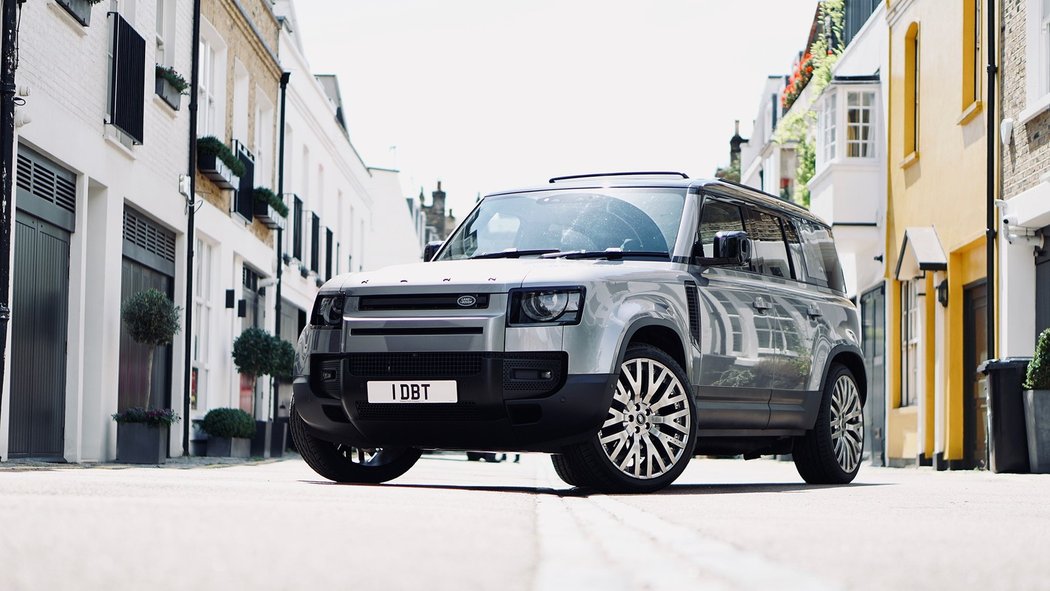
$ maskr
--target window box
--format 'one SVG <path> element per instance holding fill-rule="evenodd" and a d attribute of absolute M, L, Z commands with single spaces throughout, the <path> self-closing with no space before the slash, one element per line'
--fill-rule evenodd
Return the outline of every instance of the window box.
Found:
<path fill-rule="evenodd" d="M 265 225 L 269 228 L 274 229 L 281 227 L 281 217 L 271 204 L 256 199 L 254 203 L 254 216 L 260 220 Z"/>
<path fill-rule="evenodd" d="M 299 271 L 300 269 L 300 274 L 303 278 L 307 278 L 309 275 L 309 271 L 308 267 L 304 264 L 300 264 Z"/>
<path fill-rule="evenodd" d="M 199 151 L 197 160 L 198 166 L 198 170 L 206 177 L 213 181 L 219 188 L 230 190 L 238 188 L 240 176 L 234 174 L 232 170 L 219 158 L 214 154 L 200 153 Z"/>
<path fill-rule="evenodd" d="M 90 23 L 91 12 L 94 5 L 101 0 L 56 0 L 56 3 L 61 6 L 76 20 L 84 27 L 88 27 Z"/>
<path fill-rule="evenodd" d="M 253 215 L 273 230 L 284 226 L 284 219 L 288 213 L 288 209 L 281 199 L 270 190 L 264 187 L 256 187 L 254 191 L 254 196 Z"/>
<path fill-rule="evenodd" d="M 159 76 L 156 79 L 155 92 L 167 104 L 176 111 L 180 109 L 181 101 L 181 93 L 176 90 L 172 83 Z"/>

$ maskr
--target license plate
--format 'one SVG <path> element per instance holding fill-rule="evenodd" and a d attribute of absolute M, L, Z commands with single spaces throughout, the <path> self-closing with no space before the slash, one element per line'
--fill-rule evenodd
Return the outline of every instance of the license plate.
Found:
<path fill-rule="evenodd" d="M 393 403 L 412 404 L 435 403 L 457 403 L 457 383 L 453 380 L 441 380 L 437 381 L 368 381 L 367 386 L 368 403 Z"/>

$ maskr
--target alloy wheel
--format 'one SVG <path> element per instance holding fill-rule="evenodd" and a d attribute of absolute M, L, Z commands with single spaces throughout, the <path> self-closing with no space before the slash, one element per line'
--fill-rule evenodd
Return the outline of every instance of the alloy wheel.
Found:
<path fill-rule="evenodd" d="M 672 370 L 656 360 L 645 358 L 635 358 L 622 363 L 613 400 L 606 420 L 598 432 L 599 443 L 609 461 L 623 474 L 637 479 L 653 479 L 665 474 L 682 460 L 690 433 L 691 425 L 688 391 Z"/>
<path fill-rule="evenodd" d="M 856 384 L 849 375 L 842 375 L 836 380 L 830 406 L 831 435 L 834 453 L 840 468 L 847 473 L 852 473 L 861 460 L 863 447 L 863 420 L 860 397 Z"/>
<path fill-rule="evenodd" d="M 405 450 L 402 448 L 362 448 L 339 444 L 335 445 L 337 453 L 351 463 L 365 467 L 375 467 L 387 465 L 401 457 Z"/>

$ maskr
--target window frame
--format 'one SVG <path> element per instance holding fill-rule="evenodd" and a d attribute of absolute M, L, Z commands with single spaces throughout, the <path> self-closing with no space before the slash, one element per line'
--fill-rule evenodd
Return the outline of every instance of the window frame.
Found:
<path fill-rule="evenodd" d="M 899 408 L 911 407 L 917 405 L 919 396 L 919 369 L 921 361 L 919 357 L 919 346 L 922 329 L 921 312 L 922 307 L 919 302 L 918 289 L 919 280 L 900 281 L 900 290 L 901 312 L 899 327 L 901 331 L 901 376 Z"/>
<path fill-rule="evenodd" d="M 920 78 L 921 56 L 921 46 L 920 27 L 917 22 L 913 22 L 909 25 L 905 37 L 904 60 L 904 99 L 902 125 L 903 123 L 903 158 L 899 165 L 904 169 L 919 159 L 920 130 L 920 106 L 921 82 Z"/>
<path fill-rule="evenodd" d="M 225 142 L 225 79 L 227 47 L 223 39 L 206 19 L 202 17 L 201 21 L 200 50 L 200 69 L 198 83 L 198 137 L 214 136 Z"/>
<path fill-rule="evenodd" d="M 846 117 L 845 124 L 845 157 L 849 159 L 870 160 L 876 158 L 875 141 L 876 121 L 876 110 L 877 96 L 874 90 L 848 90 L 844 93 L 846 98 L 845 113 Z M 867 122 L 861 121 L 859 115 L 857 122 L 851 121 L 850 115 L 852 111 L 856 111 L 860 114 L 867 113 L 868 117 Z M 867 139 L 851 139 L 853 135 L 850 131 L 857 128 L 856 137 L 860 138 L 862 130 L 867 129 Z M 855 96 L 859 102 L 856 106 L 851 106 L 849 100 Z M 858 149 L 858 155 L 851 154 L 851 150 L 855 145 Z M 864 98 L 870 99 L 869 105 L 864 104 Z"/>
<path fill-rule="evenodd" d="M 820 153 L 822 166 L 833 162 L 837 157 L 837 144 L 838 110 L 837 105 L 839 93 L 830 88 L 824 100 L 823 107 L 820 112 L 819 130 L 820 134 Z"/>

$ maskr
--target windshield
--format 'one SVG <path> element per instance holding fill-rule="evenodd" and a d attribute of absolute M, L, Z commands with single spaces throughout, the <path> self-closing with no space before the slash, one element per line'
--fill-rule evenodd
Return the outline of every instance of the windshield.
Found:
<path fill-rule="evenodd" d="M 661 253 L 669 256 L 677 237 L 686 193 L 686 189 L 646 188 L 568 190 L 500 195 L 486 198 L 459 227 L 436 259 L 441 260 L 472 258 L 508 253 L 524 256 L 538 256 L 572 252 L 601 252 L 610 249 L 631 252 Z"/>

